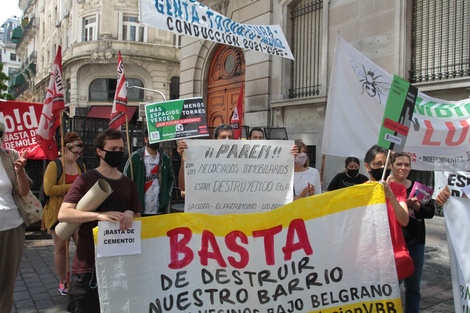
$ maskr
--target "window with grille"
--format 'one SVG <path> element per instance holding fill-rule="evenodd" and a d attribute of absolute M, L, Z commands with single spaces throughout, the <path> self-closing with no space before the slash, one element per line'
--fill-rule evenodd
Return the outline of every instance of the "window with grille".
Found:
<path fill-rule="evenodd" d="M 83 19 L 83 41 L 89 41 L 96 40 L 97 25 L 95 16 L 91 17 L 88 17 Z"/>
<path fill-rule="evenodd" d="M 139 24 L 138 18 L 139 17 L 135 16 L 124 15 L 123 18 L 123 39 L 124 41 L 128 41 L 145 42 L 145 27 Z"/>
<path fill-rule="evenodd" d="M 321 87 L 321 69 L 322 47 L 323 25 L 323 0 L 302 0 L 291 9 L 292 35 L 291 47 L 295 59 L 292 63 L 292 72 L 291 89 L 289 89 L 289 98 L 296 98 L 309 97 L 319 95 Z"/>
<path fill-rule="evenodd" d="M 470 75 L 469 55 L 470 51 L 469 45 L 470 29 L 470 2 L 466 0 L 440 1 L 418 0 L 413 0 L 412 41 L 412 61 L 410 75 L 410 82 L 420 82 L 458 78 Z"/>
<path fill-rule="evenodd" d="M 90 101 L 104 101 L 113 102 L 115 94 L 116 91 L 117 79 L 107 78 L 99 78 L 92 81 L 89 88 L 89 97 Z M 144 91 L 140 89 L 134 88 L 128 88 L 127 91 L 128 101 L 143 101 L 144 97 Z M 127 78 L 126 80 L 129 86 L 133 86 L 144 87 L 143 83 L 140 79 L 134 78 Z"/>

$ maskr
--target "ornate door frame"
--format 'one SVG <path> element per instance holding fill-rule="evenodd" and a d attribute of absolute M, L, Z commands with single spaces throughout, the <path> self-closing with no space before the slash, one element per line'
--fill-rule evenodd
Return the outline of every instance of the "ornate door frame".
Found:
<path fill-rule="evenodd" d="M 215 127 L 222 123 L 230 124 L 230 118 L 237 103 L 241 87 L 245 81 L 245 61 L 242 49 L 235 47 L 224 45 L 219 45 L 216 50 L 209 66 L 207 92 L 207 121 L 209 127 Z M 244 103 L 244 95 L 243 97 L 243 105 Z M 243 114 L 244 110 L 239 114 Z"/>

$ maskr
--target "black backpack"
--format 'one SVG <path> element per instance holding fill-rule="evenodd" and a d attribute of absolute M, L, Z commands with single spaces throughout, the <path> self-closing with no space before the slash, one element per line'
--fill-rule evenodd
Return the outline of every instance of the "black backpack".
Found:
<path fill-rule="evenodd" d="M 46 205 L 49 199 L 49 196 L 45 194 L 44 189 L 44 183 L 43 183 L 40 189 L 39 196 L 39 200 L 40 200 L 43 207 Z M 58 158 L 52 161 L 56 163 L 57 169 L 57 177 L 56 182 L 59 180 L 62 175 L 63 168 L 62 165 L 61 160 Z M 84 163 L 80 160 L 76 160 L 77 164 L 82 174 L 85 170 Z"/>

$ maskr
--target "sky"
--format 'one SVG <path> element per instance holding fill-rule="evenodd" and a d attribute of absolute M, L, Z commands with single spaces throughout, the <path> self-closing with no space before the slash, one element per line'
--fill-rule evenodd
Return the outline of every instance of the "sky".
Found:
<path fill-rule="evenodd" d="M 19 0 L 2 0 L 2 2 L 0 12 L 0 24 L 1 24 L 6 21 L 6 19 L 12 16 L 13 15 L 17 15 L 20 19 L 22 15 L 20 8 L 19 10 L 18 6 Z"/>

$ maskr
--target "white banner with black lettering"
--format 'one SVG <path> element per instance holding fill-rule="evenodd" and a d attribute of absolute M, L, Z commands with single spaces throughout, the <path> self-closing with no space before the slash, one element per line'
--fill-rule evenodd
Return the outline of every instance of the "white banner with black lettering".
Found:
<path fill-rule="evenodd" d="M 276 208 L 293 201 L 293 177 L 294 157 L 291 151 L 293 141 L 276 140 L 186 140 L 188 147 L 184 153 L 185 161 L 185 187 L 186 191 L 185 212 L 193 212 L 211 214 L 244 213 L 262 212 Z"/>
<path fill-rule="evenodd" d="M 166 30 L 181 35 L 189 36 L 237 47 L 283 57 L 294 60 L 294 58 L 287 41 L 283 33 L 282 28 L 278 25 L 250 25 L 238 23 L 197 1 L 193 0 L 163 1 L 164 0 L 140 0 L 140 19 L 143 23 L 159 29 Z"/>
<path fill-rule="evenodd" d="M 393 76 L 365 56 L 342 38 L 338 36 L 329 89 L 322 146 L 322 154 L 347 157 L 354 156 L 362 159 L 366 151 L 378 141 L 379 132 Z M 413 169 L 428 171 L 445 171 L 470 170 L 470 99 L 465 99 L 458 101 L 448 101 L 431 97 L 418 91 L 416 103 L 404 151 L 410 153 Z"/>

